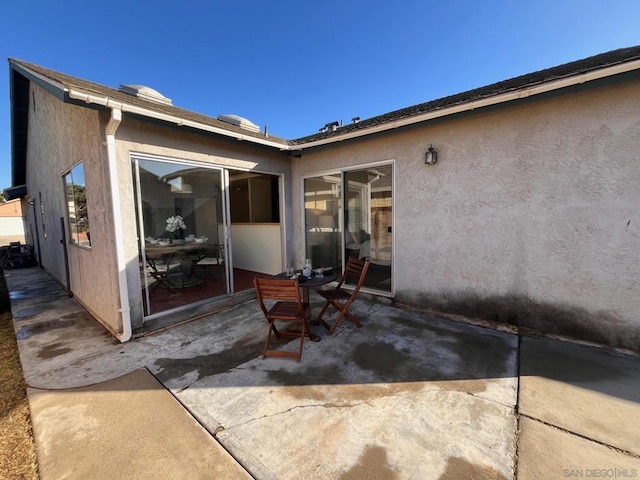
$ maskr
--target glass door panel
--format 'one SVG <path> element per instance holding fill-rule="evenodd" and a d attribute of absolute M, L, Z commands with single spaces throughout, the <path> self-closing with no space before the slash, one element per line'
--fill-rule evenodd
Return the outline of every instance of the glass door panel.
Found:
<path fill-rule="evenodd" d="M 388 165 L 365 169 L 344 172 L 345 196 L 345 213 L 344 217 L 345 233 L 345 258 L 353 256 L 370 260 L 370 266 L 365 279 L 364 286 L 378 290 L 391 292 L 392 287 L 391 283 L 392 251 L 392 165 Z"/>
<path fill-rule="evenodd" d="M 304 179 L 304 202 L 306 249 L 306 257 L 311 259 L 313 268 L 331 267 L 337 272 L 341 272 L 342 262 L 342 232 L 340 219 L 341 207 L 341 176 L 338 174 Z"/>
<path fill-rule="evenodd" d="M 138 225 L 140 241 L 140 259 L 145 317 L 186 306 L 228 293 L 227 255 L 225 237 L 225 212 L 223 196 L 222 170 L 147 159 L 136 159 L 134 163 L 138 209 Z"/>

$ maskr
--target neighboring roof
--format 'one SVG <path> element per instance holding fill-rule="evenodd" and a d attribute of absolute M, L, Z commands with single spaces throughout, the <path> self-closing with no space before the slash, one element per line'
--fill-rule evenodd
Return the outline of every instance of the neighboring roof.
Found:
<path fill-rule="evenodd" d="M 2 193 L 3 197 L 8 201 L 20 198 L 27 194 L 27 190 L 26 185 L 22 184 L 23 185 L 19 185 L 4 189 Z"/>
<path fill-rule="evenodd" d="M 480 100 L 501 96 L 508 93 L 519 92 L 543 85 L 549 85 L 560 80 L 578 77 L 574 84 L 632 70 L 640 69 L 640 45 L 616 50 L 520 76 L 482 87 L 391 112 L 323 132 L 289 141 L 292 146 L 296 145 L 305 149 L 314 144 L 342 141 L 347 134 L 351 137 L 367 134 L 367 130 L 386 125 L 391 128 L 427 120 L 425 114 L 440 112 L 444 115 L 432 115 L 431 118 L 459 112 L 459 108 L 448 114 L 447 109 L 469 104 L 470 109 L 481 107 L 485 104 L 474 105 Z M 627 68 L 620 70 L 612 69 L 610 73 L 605 72 L 601 75 L 585 76 L 586 74 L 628 63 Z M 556 88 L 542 89 L 533 93 L 539 93 L 569 85 L 560 83 Z M 505 101 L 517 99 L 518 96 L 505 97 Z M 411 118 L 421 117 L 412 122 Z M 330 142 L 321 142 L 326 139 Z M 402 125 L 397 123 L 403 121 Z"/>

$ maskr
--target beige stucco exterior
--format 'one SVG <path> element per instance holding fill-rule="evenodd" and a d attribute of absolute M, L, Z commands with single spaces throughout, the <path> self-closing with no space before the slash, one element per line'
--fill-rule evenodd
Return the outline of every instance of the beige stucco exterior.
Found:
<path fill-rule="evenodd" d="M 395 165 L 394 224 L 394 275 L 395 297 L 400 302 L 447 312 L 517 324 L 522 327 L 635 349 L 640 345 L 640 216 L 640 82 L 636 80 L 577 87 L 569 90 L 371 136 L 304 151 L 301 159 L 293 163 L 293 198 L 301 198 L 301 176 L 389 160 Z M 304 231 L 298 222 L 294 234 L 297 258 L 304 255 Z M 439 162 L 433 166 L 424 165 L 424 153 L 431 143 L 439 153 Z M 293 219 L 301 218 L 301 202 L 293 202 Z"/>
<path fill-rule="evenodd" d="M 29 122 L 27 172 L 27 189 L 36 207 L 25 206 L 30 231 L 39 233 L 40 263 L 52 276 L 71 291 L 76 299 L 82 304 L 113 333 L 119 333 L 122 328 L 119 312 L 119 298 L 117 286 L 113 226 L 108 185 L 108 170 L 105 160 L 106 152 L 103 144 L 104 126 L 98 113 L 93 110 L 63 103 L 49 93 L 32 83 Z M 91 249 L 69 243 L 66 195 L 62 176 L 80 161 L 84 163 L 87 201 L 92 243 Z M 67 239 L 66 247 L 68 253 L 69 285 L 66 277 L 63 235 Z M 62 231 L 60 218 L 64 219 L 66 231 Z"/>
<path fill-rule="evenodd" d="M 631 72 L 487 107 L 467 111 L 351 139 L 327 136 L 327 144 L 288 152 L 286 146 L 268 146 L 125 113 L 115 133 L 115 160 L 118 192 L 111 192 L 106 129 L 110 119 L 110 109 L 91 105 L 72 105 L 31 83 L 26 188 L 37 209 L 25 203 L 30 238 L 39 228 L 41 265 L 63 284 L 67 281 L 60 218 L 67 222 L 62 176 L 81 160 L 85 165 L 92 248 L 67 244 L 70 292 L 116 336 L 123 332 L 118 276 L 116 242 L 121 242 L 126 268 L 127 305 L 133 329 L 143 325 L 132 159 L 136 155 L 280 175 L 284 265 L 301 265 L 306 253 L 302 187 L 305 177 L 376 165 L 393 166 L 393 223 L 392 290 L 386 294 L 403 304 L 514 325 L 527 329 L 638 350 L 640 346 L 640 130 L 640 74 Z M 119 199 L 123 237 L 115 239 L 113 194 Z M 425 151 L 432 143 L 440 157 L 436 165 L 424 165 Z"/>
<path fill-rule="evenodd" d="M 64 103 L 37 86 L 32 85 L 33 110 L 30 114 L 27 185 L 31 197 L 35 199 L 42 267 L 63 285 L 67 286 L 60 218 L 68 225 L 63 175 L 79 162 L 84 163 L 92 244 L 91 248 L 80 247 L 69 242 L 66 230 L 69 273 L 69 290 L 106 328 L 117 336 L 123 332 L 118 286 L 113 206 L 110 184 L 105 129 L 110 118 L 109 113 Z M 182 130 L 141 121 L 125 115 L 115 133 L 118 191 L 124 235 L 122 239 L 126 268 L 129 311 L 132 329 L 143 325 L 143 317 L 135 203 L 132 173 L 132 155 L 141 154 L 160 158 L 192 162 L 282 175 L 284 192 L 290 191 L 290 157 L 280 151 Z M 29 227 L 35 232 L 33 210 L 27 206 Z M 291 231 L 291 217 L 285 213 L 282 224 Z M 284 212 L 290 212 L 291 198 L 285 194 Z M 45 216 L 40 215 L 40 195 Z M 292 251 L 289 244 L 284 250 Z"/>

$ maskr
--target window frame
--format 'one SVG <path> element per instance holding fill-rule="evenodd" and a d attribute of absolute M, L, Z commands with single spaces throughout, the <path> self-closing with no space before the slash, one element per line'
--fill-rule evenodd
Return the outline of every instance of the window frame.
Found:
<path fill-rule="evenodd" d="M 62 176 L 63 186 L 65 194 L 69 239 L 68 243 L 81 248 L 92 249 L 90 234 L 90 220 L 88 202 L 86 192 L 86 180 L 84 164 L 81 160 L 68 170 Z M 78 228 L 78 214 L 79 208 L 78 204 L 83 202 L 79 202 L 76 187 L 80 187 L 84 189 L 84 207 L 85 213 L 83 218 L 86 222 L 86 229 L 81 232 Z M 81 240 L 81 234 L 86 230 L 86 240 Z M 69 194 L 69 186 L 72 186 L 73 196 Z M 80 180 L 81 176 L 83 184 L 75 183 Z M 77 177 L 74 180 L 74 171 Z M 82 170 L 77 170 L 79 166 Z"/>

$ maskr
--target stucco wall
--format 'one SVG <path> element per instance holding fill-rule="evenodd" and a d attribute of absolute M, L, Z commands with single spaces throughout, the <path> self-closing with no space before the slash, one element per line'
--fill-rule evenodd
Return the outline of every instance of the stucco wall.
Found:
<path fill-rule="evenodd" d="M 42 267 L 62 284 L 67 285 L 60 218 L 64 218 L 69 260 L 70 288 L 75 298 L 80 302 L 102 323 L 113 332 L 121 332 L 121 320 L 117 310 L 119 306 L 116 277 L 112 219 L 110 214 L 107 166 L 104 157 L 106 153 L 103 143 L 104 129 L 97 112 L 89 109 L 65 104 L 41 88 L 32 84 L 30 98 L 27 174 L 27 188 L 29 196 L 35 200 L 35 220 L 38 224 L 38 229 Z M 68 225 L 66 195 L 62 176 L 81 160 L 84 164 L 86 183 L 86 190 L 92 245 L 90 249 L 68 243 Z M 30 235 L 35 236 L 34 208 L 26 208 Z M 40 213 L 41 202 L 44 213 L 44 221 Z"/>
<path fill-rule="evenodd" d="M 116 133 L 116 142 L 122 213 L 125 232 L 131 232 L 125 239 L 125 255 L 128 267 L 128 279 L 132 324 L 135 328 L 141 326 L 143 317 L 141 287 L 138 263 L 138 245 L 136 235 L 136 219 L 131 160 L 131 154 L 146 154 L 169 159 L 195 161 L 218 166 L 243 169 L 277 175 L 283 175 L 285 196 L 283 202 L 285 213 L 281 219 L 285 232 L 285 239 L 292 239 L 291 200 L 289 195 L 291 182 L 290 159 L 288 155 L 273 149 L 263 148 L 250 143 L 224 139 L 210 135 L 196 133 L 187 129 L 173 128 L 138 120 L 126 115 Z M 287 243 L 284 248 L 288 252 L 292 252 L 292 243 Z"/>
<path fill-rule="evenodd" d="M 574 88 L 564 93 L 525 100 L 516 104 L 479 111 L 371 137 L 307 151 L 293 165 L 293 198 L 300 198 L 301 175 L 392 159 L 395 163 L 395 294 L 398 301 L 448 312 L 515 324 L 538 330 L 633 349 L 640 349 L 640 138 L 640 80 Z M 299 220 L 294 231 L 296 258 L 304 256 L 304 233 Z M 431 142 L 439 153 L 439 162 L 433 166 L 424 165 L 424 153 Z M 294 201 L 293 219 L 301 219 L 300 204 Z"/>

